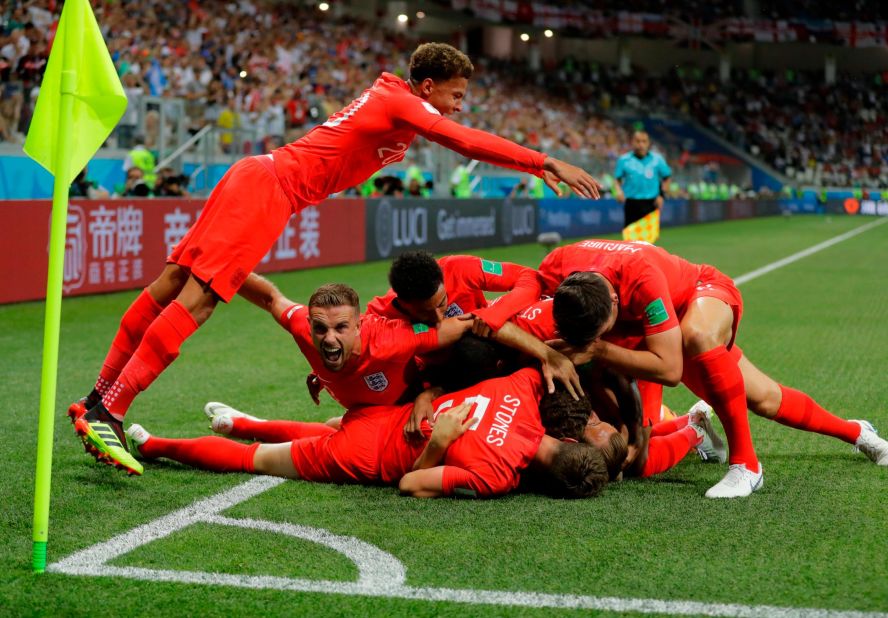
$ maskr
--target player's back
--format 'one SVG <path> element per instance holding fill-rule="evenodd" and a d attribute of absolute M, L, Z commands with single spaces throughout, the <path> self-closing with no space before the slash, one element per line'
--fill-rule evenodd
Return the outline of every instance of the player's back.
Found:
<path fill-rule="evenodd" d="M 418 100 L 404 80 L 384 72 L 369 89 L 343 109 L 329 117 L 327 121 L 317 126 L 299 140 L 275 150 L 273 154 L 275 169 L 286 192 L 295 197 L 297 207 L 320 202 L 333 194 L 363 182 L 374 172 L 391 163 L 402 160 L 415 135 L 415 131 L 394 121 L 389 110 L 398 107 L 398 98 L 411 97 Z M 428 114 L 441 115 L 432 107 Z"/>
<path fill-rule="evenodd" d="M 524 368 L 507 377 L 484 381 L 473 387 L 443 396 L 434 402 L 436 413 L 466 402 L 472 403 L 470 415 L 479 421 L 449 447 L 445 456 L 444 465 L 459 468 L 474 473 L 480 482 L 476 487 L 482 495 L 495 495 L 505 493 L 517 487 L 520 471 L 526 467 L 534 456 L 545 433 L 539 415 L 539 401 L 543 393 L 542 376 L 537 368 Z M 448 477 L 445 469 L 445 484 Z"/>
<path fill-rule="evenodd" d="M 574 272 L 598 272 L 611 282 L 619 295 L 624 296 L 630 293 L 641 278 L 656 270 L 665 280 L 673 303 L 680 314 L 684 312 L 684 305 L 691 296 L 700 273 L 700 265 L 694 264 L 659 247 L 644 242 L 590 239 L 555 249 L 542 262 L 539 269 L 543 279 L 543 293 L 552 295 L 563 280 Z M 621 298 L 621 303 L 628 303 L 629 299 Z"/>

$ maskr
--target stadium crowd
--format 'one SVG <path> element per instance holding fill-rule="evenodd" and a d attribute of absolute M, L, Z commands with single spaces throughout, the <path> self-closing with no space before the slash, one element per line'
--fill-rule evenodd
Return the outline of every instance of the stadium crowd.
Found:
<path fill-rule="evenodd" d="M 460 122 L 496 133 L 529 147 L 549 152 L 569 151 L 609 169 L 627 147 L 631 132 L 607 116 L 613 109 L 633 106 L 683 112 L 802 184 L 873 187 L 888 185 L 888 156 L 884 78 L 842 76 L 835 85 L 826 86 L 818 74 L 737 72 L 723 85 L 712 72 L 686 71 L 659 77 L 618 75 L 615 69 L 569 60 L 543 71 L 528 71 L 524 63 L 475 58 L 477 69 Z M 374 25 L 346 18 L 317 20 L 316 9 L 293 6 L 268 10 L 250 0 L 210 6 L 205 2 L 127 1 L 101 3 L 95 10 L 131 103 L 116 133 L 117 145 L 129 149 L 140 121 L 140 100 L 147 96 L 184 99 L 185 124 L 192 133 L 207 123 L 243 131 L 244 141 L 223 132 L 220 147 L 225 152 L 262 153 L 298 138 L 351 100 L 383 71 L 399 72 L 410 41 L 405 35 L 380 31 Z M 4 27 L 0 41 L 0 141 L 21 142 L 26 131 L 45 65 L 56 16 L 37 0 L 7 2 L 0 10 Z M 161 129 L 157 113 L 149 111 L 142 120 L 146 147 L 155 149 Z M 661 1 L 639 0 L 628 10 L 662 10 Z M 673 168 L 682 168 L 682 153 L 675 149 L 665 153 Z M 762 8 L 778 15 L 787 4 L 811 4 L 800 2 L 769 3 Z"/>

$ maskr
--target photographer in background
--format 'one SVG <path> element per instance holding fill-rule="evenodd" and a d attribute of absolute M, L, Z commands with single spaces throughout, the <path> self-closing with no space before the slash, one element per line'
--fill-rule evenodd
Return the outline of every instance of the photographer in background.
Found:
<path fill-rule="evenodd" d="M 163 167 L 158 173 L 155 183 L 154 195 L 157 197 L 188 197 L 189 195 L 187 188 L 189 181 L 189 176 L 182 174 L 177 174 L 173 168 L 169 167 Z"/>
<path fill-rule="evenodd" d="M 123 197 L 151 197 L 152 193 L 144 178 L 144 172 L 139 167 L 131 167 L 127 172 L 125 184 L 122 187 L 118 186 L 116 190 L 117 195 Z"/>

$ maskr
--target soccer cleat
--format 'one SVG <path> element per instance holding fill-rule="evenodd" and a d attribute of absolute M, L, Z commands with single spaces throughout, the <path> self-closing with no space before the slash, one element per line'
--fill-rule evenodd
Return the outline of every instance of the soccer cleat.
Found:
<path fill-rule="evenodd" d="M 861 426 L 861 431 L 860 435 L 855 443 L 856 450 L 862 452 L 871 460 L 879 466 L 888 466 L 888 441 L 879 436 L 872 424 L 864 420 L 851 420 Z"/>
<path fill-rule="evenodd" d="M 689 424 L 703 431 L 703 441 L 695 448 L 703 463 L 725 463 L 727 459 L 727 449 L 711 421 L 712 409 L 705 401 L 700 400 L 691 407 L 688 413 Z"/>
<path fill-rule="evenodd" d="M 70 405 L 68 409 L 67 414 L 72 424 L 79 418 L 86 414 L 87 411 L 97 404 L 101 402 L 101 397 L 94 388 L 86 397 L 81 398 Z"/>
<path fill-rule="evenodd" d="M 253 416 L 237 410 L 221 402 L 208 402 L 204 408 L 204 412 L 211 421 L 211 428 L 213 432 L 225 435 L 229 435 L 233 426 L 232 419 L 238 417 L 261 422 L 265 420 Z"/>
<path fill-rule="evenodd" d="M 143 471 L 142 465 L 129 453 L 122 423 L 114 418 L 100 403 L 89 410 L 86 414 L 75 420 L 74 425 L 75 431 L 80 437 L 87 449 L 98 461 L 126 471 L 132 475 L 141 475 Z"/>
<path fill-rule="evenodd" d="M 758 473 L 753 473 L 747 469 L 745 464 L 731 464 L 727 473 L 720 482 L 709 489 L 704 495 L 708 498 L 731 498 L 746 497 L 763 487 L 763 470 L 760 463 Z"/>
<path fill-rule="evenodd" d="M 125 430 L 126 435 L 131 446 L 137 455 L 141 456 L 140 447 L 151 438 L 151 435 L 145 428 L 138 424 L 134 424 Z"/>

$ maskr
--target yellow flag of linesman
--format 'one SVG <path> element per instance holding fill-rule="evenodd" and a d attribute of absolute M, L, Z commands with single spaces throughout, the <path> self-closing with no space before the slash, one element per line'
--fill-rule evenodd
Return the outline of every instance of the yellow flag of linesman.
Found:
<path fill-rule="evenodd" d="M 24 147 L 24 152 L 55 176 L 61 174 L 67 185 L 80 172 L 111 132 L 124 113 L 127 103 L 124 91 L 90 6 L 88 0 L 67 0 L 64 6 Z M 54 169 L 56 144 L 61 96 L 61 83 L 66 41 L 69 37 L 82 37 L 81 52 L 77 58 L 69 59 L 69 66 L 76 71 L 72 125 L 72 148 L 66 163 L 67 169 Z M 71 23 L 83 25 L 81 30 L 71 27 Z"/>
<path fill-rule="evenodd" d="M 635 222 L 624 228 L 622 233 L 624 240 L 633 241 L 644 241 L 653 244 L 658 240 L 660 233 L 660 210 L 657 209 Z"/>

